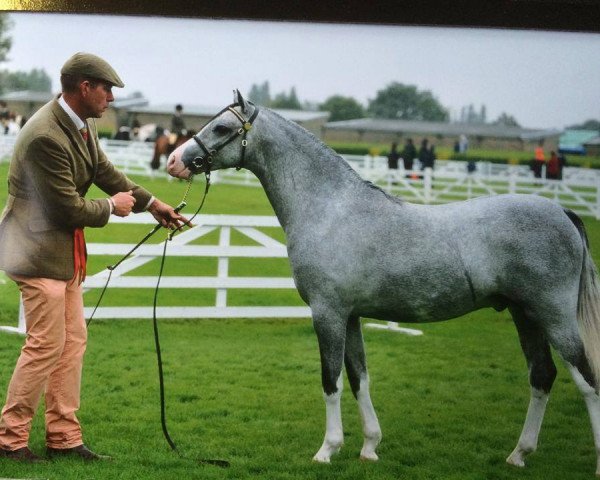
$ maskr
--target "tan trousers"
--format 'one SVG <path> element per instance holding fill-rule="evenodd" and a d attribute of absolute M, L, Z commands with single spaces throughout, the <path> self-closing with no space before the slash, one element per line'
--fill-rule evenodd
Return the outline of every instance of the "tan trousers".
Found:
<path fill-rule="evenodd" d="M 27 446 L 32 420 L 44 391 L 46 407 L 45 417 L 47 446 L 54 448 L 69 448 L 83 444 L 80 425 L 75 413 L 79 408 L 82 365 L 87 336 L 83 307 L 82 287 L 76 280 L 65 281 L 9 275 L 18 285 L 22 295 L 26 324 L 27 336 L 8 388 L 6 403 L 2 410 L 0 420 L 0 447 L 7 450 L 13 450 Z"/>

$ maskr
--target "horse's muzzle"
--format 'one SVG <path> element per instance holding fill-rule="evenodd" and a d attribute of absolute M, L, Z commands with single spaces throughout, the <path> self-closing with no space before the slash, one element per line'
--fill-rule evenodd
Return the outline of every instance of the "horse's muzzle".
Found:
<path fill-rule="evenodd" d="M 167 172 L 172 176 L 177 178 L 181 178 L 188 179 L 192 173 L 191 170 L 186 167 L 182 160 L 184 150 L 185 143 L 173 151 L 169 157 L 167 163 Z"/>

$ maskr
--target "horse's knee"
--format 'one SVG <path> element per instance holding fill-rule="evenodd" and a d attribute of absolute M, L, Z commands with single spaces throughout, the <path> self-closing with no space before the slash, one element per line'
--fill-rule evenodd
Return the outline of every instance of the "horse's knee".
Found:
<path fill-rule="evenodd" d="M 536 389 L 549 393 L 557 376 L 557 369 L 551 357 L 548 356 L 540 361 L 532 364 L 530 368 L 530 385 Z"/>
<path fill-rule="evenodd" d="M 343 380 L 341 374 L 332 383 L 329 379 L 325 380 L 325 378 L 322 379 L 323 383 L 323 395 L 326 403 L 334 405 L 340 402 L 341 397 L 343 389 Z M 327 382 L 327 389 L 324 387 Z"/>

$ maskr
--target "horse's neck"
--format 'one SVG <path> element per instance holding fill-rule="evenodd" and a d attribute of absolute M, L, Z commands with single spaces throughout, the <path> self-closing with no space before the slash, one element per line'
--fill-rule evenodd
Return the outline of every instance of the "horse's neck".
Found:
<path fill-rule="evenodd" d="M 268 128 L 268 134 L 263 135 L 253 162 L 249 167 L 261 182 L 280 222 L 284 228 L 295 223 L 305 223 L 309 218 L 325 213 L 334 202 L 338 207 L 348 196 L 346 192 L 360 190 L 364 183 L 356 173 L 337 155 L 304 130 L 278 117 L 270 117 L 271 123 Z"/>

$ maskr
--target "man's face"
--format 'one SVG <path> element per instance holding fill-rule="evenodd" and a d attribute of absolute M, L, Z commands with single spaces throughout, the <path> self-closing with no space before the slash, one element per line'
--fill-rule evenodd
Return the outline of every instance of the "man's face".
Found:
<path fill-rule="evenodd" d="M 99 81 L 94 87 L 94 84 L 87 81 L 83 83 L 84 102 L 87 110 L 87 117 L 100 118 L 108 107 L 110 103 L 114 101 L 114 97 L 112 91 L 112 85 L 105 82 Z"/>

